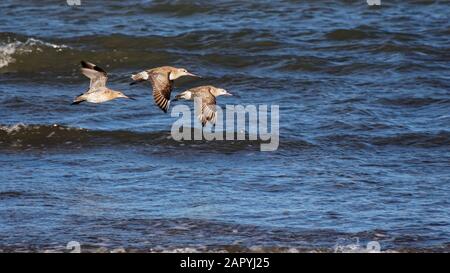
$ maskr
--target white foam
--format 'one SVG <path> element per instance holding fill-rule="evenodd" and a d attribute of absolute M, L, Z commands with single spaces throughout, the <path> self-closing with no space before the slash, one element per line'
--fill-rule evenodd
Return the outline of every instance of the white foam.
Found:
<path fill-rule="evenodd" d="M 26 125 L 22 123 L 17 123 L 19 124 L 16 124 L 8 126 L 0 126 L 0 130 L 6 132 L 8 134 L 12 134 L 17 132 L 21 130 L 21 129 L 26 127 Z"/>
<path fill-rule="evenodd" d="M 16 61 L 13 57 L 14 55 L 18 55 L 26 53 L 30 53 L 34 51 L 41 52 L 43 51 L 42 47 L 48 47 L 58 50 L 56 51 L 61 51 L 68 46 L 64 45 L 59 45 L 42 41 L 38 39 L 33 38 L 29 38 L 24 42 L 18 41 L 6 42 L 0 43 L 0 68 L 3 68 Z"/>
<path fill-rule="evenodd" d="M 72 130 L 79 131 L 87 130 L 82 128 L 68 127 L 56 124 L 50 125 L 35 125 L 31 124 L 17 123 L 18 124 L 8 125 L 0 125 L 0 131 L 6 132 L 7 134 L 12 135 L 10 134 L 15 134 L 25 129 L 32 130 L 38 130 L 41 128 L 49 127 L 53 127 L 54 130 L 67 130 L 74 131 Z M 57 131 L 52 131 L 46 136 L 49 138 L 53 136 L 56 132 Z"/>
<path fill-rule="evenodd" d="M 166 253 L 199 253 L 202 251 L 196 248 L 186 247 L 184 248 L 177 248 L 168 250 L 164 250 L 161 252 Z"/>

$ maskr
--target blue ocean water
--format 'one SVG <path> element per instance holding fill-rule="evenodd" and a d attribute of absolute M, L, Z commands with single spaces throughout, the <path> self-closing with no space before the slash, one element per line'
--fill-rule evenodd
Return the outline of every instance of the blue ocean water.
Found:
<path fill-rule="evenodd" d="M 64 1 L 7 1 L 0 2 L 0 249 L 4 251 L 64 251 L 68 241 L 78 241 L 86 251 L 123 248 L 127 251 L 334 251 L 339 243 L 379 241 L 382 251 L 450 251 L 450 86 L 449 82 L 450 52 L 450 8 L 447 1 L 382 1 L 382 6 L 368 6 L 365 1 L 124 1 L 108 3 L 101 1 L 81 1 L 81 6 L 70 6 Z M 280 145 L 276 152 L 260 152 L 259 143 L 248 141 L 174 141 L 169 131 L 176 118 L 162 112 L 154 105 L 149 83 L 129 87 L 129 74 L 163 65 L 182 67 L 201 75 L 202 79 L 184 78 L 176 81 L 174 94 L 195 86 L 210 84 L 227 89 L 238 96 L 218 99 L 218 105 L 280 105 Z M 109 86 L 136 97 L 136 101 L 114 101 L 99 105 L 85 104 L 70 106 L 72 99 L 88 87 L 88 80 L 78 71 L 81 59 L 93 62 L 109 71 Z"/>

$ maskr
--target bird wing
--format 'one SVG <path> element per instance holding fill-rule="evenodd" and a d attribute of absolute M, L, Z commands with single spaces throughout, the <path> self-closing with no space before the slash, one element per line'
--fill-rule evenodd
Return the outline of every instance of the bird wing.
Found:
<path fill-rule="evenodd" d="M 153 72 L 149 73 L 151 83 L 152 83 L 154 101 L 158 106 L 161 109 L 165 112 L 168 110 L 170 102 L 170 97 L 172 89 L 173 83 L 172 85 L 172 81 L 169 80 L 169 77 L 167 73 Z"/>
<path fill-rule="evenodd" d="M 196 113 L 197 117 L 201 122 L 204 127 L 208 121 L 213 124 L 217 123 L 216 122 L 216 112 L 217 114 L 216 105 L 216 100 L 214 96 L 208 92 L 194 92 L 194 97 L 199 98 L 201 98 L 201 107 L 196 109 L 200 111 Z"/>
<path fill-rule="evenodd" d="M 81 66 L 82 66 L 81 70 L 82 74 L 89 78 L 90 80 L 90 90 L 94 90 L 101 87 L 106 87 L 107 75 L 106 71 L 94 64 L 89 62 L 81 61 Z"/>

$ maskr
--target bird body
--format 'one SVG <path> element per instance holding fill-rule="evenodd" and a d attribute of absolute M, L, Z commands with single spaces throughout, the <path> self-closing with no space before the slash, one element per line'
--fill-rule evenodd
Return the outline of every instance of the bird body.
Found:
<path fill-rule="evenodd" d="M 88 90 L 84 93 L 76 97 L 72 104 L 78 104 L 84 102 L 97 103 L 101 103 L 112 100 L 118 98 L 125 98 L 132 99 L 121 92 L 113 90 L 107 87 L 106 86 L 107 79 L 107 75 L 106 71 L 94 64 L 89 62 L 81 61 L 82 66 L 81 71 L 84 75 L 90 79 L 90 85 Z"/>
<path fill-rule="evenodd" d="M 152 85 L 153 93 L 153 97 L 155 102 L 162 111 L 167 112 L 170 104 L 170 98 L 173 87 L 173 81 L 183 76 L 197 76 L 182 68 L 177 68 L 169 66 L 160 67 L 149 69 L 133 75 L 131 77 L 133 81 L 130 85 L 145 81 L 150 81 Z"/>
<path fill-rule="evenodd" d="M 215 124 L 216 120 L 216 97 L 223 95 L 228 96 L 233 96 L 225 90 L 221 88 L 217 88 L 213 86 L 209 85 L 207 86 L 202 86 L 193 88 L 185 91 L 179 94 L 175 98 L 175 100 L 181 99 L 188 100 L 194 100 L 198 99 L 201 100 L 201 107 L 197 109 L 200 111 L 196 114 L 198 118 L 202 123 L 202 126 L 205 126 L 207 122 Z"/>
<path fill-rule="evenodd" d="M 87 102 L 94 103 L 96 104 L 105 102 L 118 98 L 130 98 L 117 91 L 115 91 L 105 87 L 104 87 L 97 90 L 90 92 L 89 91 L 79 96 L 74 100 L 73 104 L 78 104 L 85 101 Z"/>

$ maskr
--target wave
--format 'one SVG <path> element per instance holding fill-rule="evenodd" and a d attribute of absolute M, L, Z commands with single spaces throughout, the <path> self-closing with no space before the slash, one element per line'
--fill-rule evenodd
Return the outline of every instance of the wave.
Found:
<path fill-rule="evenodd" d="M 151 2 L 150 5 L 142 6 L 140 8 L 144 13 L 157 14 L 163 13 L 169 14 L 173 16 L 179 17 L 183 17 L 190 16 L 198 14 L 207 14 L 211 12 L 217 11 L 217 4 L 210 3 L 206 2 L 202 3 L 192 2 L 180 2 Z"/>
<path fill-rule="evenodd" d="M 409 132 L 401 133 L 385 136 L 371 136 L 347 134 L 334 134 L 317 138 L 319 142 L 326 143 L 333 143 L 340 146 L 356 147 L 377 146 L 406 146 L 427 148 L 438 147 L 450 147 L 450 131 L 442 131 L 440 132 Z"/>
<path fill-rule="evenodd" d="M 183 253 L 206 252 L 240 253 L 244 252 L 259 253 L 263 252 L 280 253 L 315 252 L 369 252 L 369 243 L 379 242 L 381 252 L 412 252 L 445 251 L 450 249 L 446 239 L 441 239 L 430 245 L 428 236 L 415 236 L 413 241 L 410 235 L 377 229 L 355 232 L 344 232 L 333 229 L 305 229 L 272 227 L 226 222 L 218 220 L 208 220 L 188 218 L 142 218 L 104 217 L 71 215 L 63 224 L 83 227 L 83 230 L 96 230 L 88 235 L 76 229 L 60 234 L 56 238 L 50 233 L 42 233 L 36 236 L 26 236 L 25 240 L 17 234 L 4 239 L 0 244 L 0 251 L 53 252 L 69 252 L 65 244 L 75 238 L 80 241 L 81 252 L 174 252 Z M 49 240 L 48 236 L 52 236 L 53 240 Z"/>
<path fill-rule="evenodd" d="M 371 142 L 375 145 L 383 146 L 388 145 L 408 146 L 425 147 L 450 147 L 450 131 L 441 131 L 443 132 L 431 133 L 427 132 L 419 133 L 407 133 L 397 134 L 392 136 L 380 137 L 374 137 Z"/>
<path fill-rule="evenodd" d="M 380 38 L 384 39 L 389 38 L 390 41 L 401 42 L 405 42 L 414 41 L 420 39 L 421 35 L 414 33 L 399 32 L 383 30 L 367 25 L 360 25 L 354 28 L 344 28 L 336 29 L 329 31 L 325 33 L 325 38 L 329 40 L 340 41 L 365 40 L 379 39 Z M 365 46 L 369 46 L 366 43 Z"/>
<path fill-rule="evenodd" d="M 48 193 L 42 192 L 34 192 L 16 191 L 13 190 L 9 191 L 0 191 L 0 200 L 25 199 L 30 200 L 30 199 L 43 200 L 51 200 L 58 199 L 57 197 Z"/>
<path fill-rule="evenodd" d="M 221 247 L 200 246 L 182 247 L 169 247 L 145 248 L 121 247 L 120 246 L 112 247 L 99 246 L 92 244 L 84 244 L 81 249 L 81 253 L 331 253 L 336 252 L 330 248 L 316 248 L 280 247 L 266 247 L 257 245 L 248 247 L 244 247 L 233 245 L 225 245 Z M 62 245 L 43 247 L 19 246 L 0 246 L 0 252 L 20 252 L 25 253 L 29 252 L 36 253 L 64 253 L 73 251 Z M 343 246 L 343 249 L 338 251 L 344 253 L 371 253 L 363 246 Z M 404 249 L 400 250 L 395 250 L 381 251 L 379 252 L 394 253 L 400 253 L 431 252 L 426 249 Z"/>
<path fill-rule="evenodd" d="M 378 36 L 373 30 L 367 29 L 363 30 L 363 29 L 354 28 L 356 29 L 337 29 L 327 33 L 325 35 L 326 38 L 332 40 L 344 41 L 347 40 L 362 40 L 374 38 L 377 38 Z"/>
<path fill-rule="evenodd" d="M 60 52 L 64 49 L 69 48 L 65 45 L 60 45 L 43 41 L 38 39 L 32 38 L 28 38 L 25 40 L 17 40 L 17 38 L 12 38 L 7 37 L 5 41 L 0 41 L 0 69 L 7 66 L 12 63 L 16 62 L 17 56 L 22 56 L 26 57 L 32 54 L 39 54 L 45 51 L 49 50 L 53 52 Z M 1 35 L 1 37 L 5 35 Z"/>
<path fill-rule="evenodd" d="M 97 147 L 106 146 L 142 146 L 163 147 L 162 152 L 178 151 L 183 150 L 193 150 L 201 151 L 235 152 L 243 150 L 259 150 L 260 146 L 263 142 L 259 140 L 249 140 L 248 133 L 245 140 L 220 141 L 194 140 L 189 140 L 177 141 L 172 138 L 170 131 L 141 132 L 122 130 L 110 131 L 92 130 L 81 128 L 76 128 L 57 124 L 51 125 L 28 125 L 20 123 L 20 124 L 0 126 L 0 148 L 11 149 L 73 148 Z M 299 142 L 299 147 L 306 147 L 305 142 Z M 191 128 L 192 137 L 197 129 Z"/>
<path fill-rule="evenodd" d="M 163 132 L 149 133 L 140 133 L 125 131 L 98 131 L 72 127 L 57 124 L 51 125 L 44 125 L 32 124 L 28 125 L 20 123 L 13 125 L 0 126 L 0 145 L 4 147 L 18 148 L 47 147 L 66 145 L 70 146 L 77 145 L 86 145 L 90 146 L 94 145 L 109 144 L 113 145 L 122 143 L 131 144 L 138 144 L 144 142 L 162 143 L 166 141 L 168 134 Z"/>
<path fill-rule="evenodd" d="M 427 97 L 423 98 L 407 97 L 401 97 L 399 98 L 387 98 L 379 99 L 379 103 L 386 105 L 401 106 L 414 107 L 418 107 L 431 105 L 436 104 L 448 104 L 450 103 L 450 99 L 441 98 L 443 99 Z"/>
<path fill-rule="evenodd" d="M 265 247 L 261 246 L 241 247 L 233 245 L 227 245 L 220 247 L 200 246 L 185 247 L 147 248 L 117 247 L 112 247 L 98 246 L 90 244 L 87 244 L 82 247 L 81 252 L 84 253 L 337 253 L 378 253 L 367 250 L 366 246 L 350 245 L 342 246 L 342 249 L 335 250 L 331 248 L 315 248 L 281 247 Z M 19 252 L 22 253 L 64 253 L 72 251 L 65 246 L 52 246 L 44 247 L 22 246 L 19 245 L 15 246 L 0 246 L 0 252 L 9 253 Z M 378 251 L 381 253 L 446 253 L 450 251 L 450 246 L 445 246 L 438 248 L 416 248 L 412 247 L 408 248 L 398 248 Z"/>
<path fill-rule="evenodd" d="M 283 45 L 269 31 L 261 30 L 240 29 L 232 32 L 212 31 L 197 31 L 171 36 L 148 35 L 144 36 L 131 36 L 122 34 L 98 35 L 91 35 L 76 37 L 55 39 L 27 37 L 13 33 L 0 33 L 0 73 L 15 72 L 22 72 L 16 76 L 22 76 L 26 73 L 39 74 L 45 74 L 54 80 L 59 78 L 52 75 L 72 75 L 78 72 L 77 68 L 80 60 L 87 59 L 106 67 L 109 71 L 116 69 L 144 69 L 147 65 L 156 66 L 179 63 L 195 67 L 200 63 L 207 63 L 213 65 L 246 67 L 261 64 L 261 57 L 266 60 L 268 66 L 279 61 L 279 57 L 264 54 L 260 52 L 280 49 Z M 242 54 L 259 54 L 259 58 L 248 58 Z"/>
<path fill-rule="evenodd" d="M 55 124 L 51 125 L 33 125 L 17 124 L 6 126 L 0 126 L 0 148 L 8 149 L 59 148 L 76 148 L 110 146 L 145 146 L 160 147 L 162 152 L 188 150 L 216 152 L 235 152 L 245 150 L 259 151 L 260 146 L 263 142 L 259 140 L 249 140 L 248 133 L 245 140 L 222 141 L 192 140 L 175 141 L 171 136 L 170 131 L 141 132 L 124 130 L 108 131 L 84 129 Z M 280 137 L 280 143 L 279 150 L 294 152 L 315 147 L 332 145 L 354 147 L 379 146 L 391 146 L 434 147 L 450 147 L 450 131 L 441 131 L 439 132 L 411 132 L 399 133 L 386 136 L 373 136 L 350 134 L 333 134 L 317 137 L 311 142 L 301 139 L 292 139 Z M 196 129 L 190 129 L 193 136 Z"/>
<path fill-rule="evenodd" d="M 390 54 L 400 52 L 421 53 L 441 58 L 446 57 L 446 53 L 432 46 L 417 46 L 408 44 L 408 39 L 415 40 L 417 36 L 392 33 L 381 33 L 368 26 L 361 26 L 353 29 L 338 29 L 325 34 L 325 40 L 321 39 L 316 47 L 304 50 L 299 47 L 298 41 L 283 38 L 273 30 L 243 28 L 231 31 L 213 30 L 199 30 L 171 36 L 155 35 L 135 36 L 122 34 L 90 35 L 56 39 L 28 37 L 13 33 L 0 33 L 0 73 L 11 72 L 22 72 L 19 77 L 25 73 L 36 74 L 44 74 L 54 81 L 58 79 L 55 75 L 61 76 L 78 73 L 78 64 L 81 59 L 88 59 L 106 67 L 109 71 L 124 70 L 133 72 L 137 69 L 143 69 L 147 66 L 157 66 L 176 63 L 202 70 L 205 66 L 226 69 L 239 69 L 252 68 L 251 73 L 270 77 L 273 73 L 265 73 L 265 70 L 277 70 L 282 73 L 291 71 L 322 72 L 334 74 L 363 73 L 396 68 L 407 69 L 411 67 L 410 62 L 388 62 L 389 58 L 382 62 L 372 62 L 336 55 L 336 52 L 359 51 L 363 53 Z M 332 43 L 336 40 L 355 40 L 373 39 L 373 43 L 369 44 L 362 43 L 340 44 Z M 417 69 L 428 70 L 434 66 L 417 63 L 413 66 Z M 379 41 L 383 35 L 387 35 L 400 43 Z"/>
<path fill-rule="evenodd" d="M 3 191 L 5 192 L 0 192 L 0 200 L 14 198 L 19 198 L 23 196 L 24 194 L 23 192 L 15 191 Z"/>

